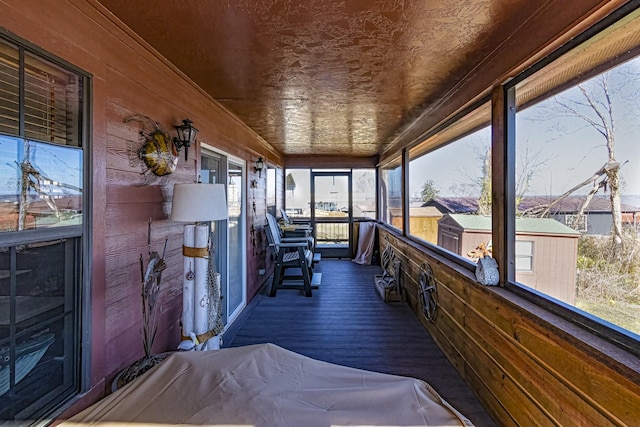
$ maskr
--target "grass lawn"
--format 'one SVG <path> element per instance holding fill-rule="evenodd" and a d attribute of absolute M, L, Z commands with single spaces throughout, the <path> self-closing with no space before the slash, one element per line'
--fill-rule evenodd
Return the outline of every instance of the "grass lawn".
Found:
<path fill-rule="evenodd" d="M 625 303 L 612 301 L 607 303 L 588 303 L 583 301 L 577 300 L 576 307 L 592 314 L 630 331 L 636 334 L 640 335 L 640 304 L 635 304 Z"/>

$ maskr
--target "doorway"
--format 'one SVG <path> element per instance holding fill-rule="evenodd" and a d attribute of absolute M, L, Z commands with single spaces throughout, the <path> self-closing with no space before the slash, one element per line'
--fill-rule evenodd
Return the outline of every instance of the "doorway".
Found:
<path fill-rule="evenodd" d="M 352 185 L 352 177 L 351 172 L 327 172 L 311 171 L 311 222 L 314 228 L 314 233 L 316 240 L 316 248 L 324 256 L 342 258 L 351 257 L 351 239 L 352 230 L 351 223 L 353 218 L 352 209 L 352 194 L 350 190 Z"/>

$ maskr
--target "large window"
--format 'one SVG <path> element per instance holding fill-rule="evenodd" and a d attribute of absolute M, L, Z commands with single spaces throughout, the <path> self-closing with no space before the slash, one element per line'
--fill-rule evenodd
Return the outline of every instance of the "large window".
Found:
<path fill-rule="evenodd" d="M 354 219 L 365 218 L 376 219 L 377 216 L 376 181 L 375 169 L 352 169 L 352 192 L 353 214 Z"/>
<path fill-rule="evenodd" d="M 309 218 L 311 214 L 311 169 L 286 169 L 284 181 L 286 213 L 291 217 L 300 217 Z M 342 169 L 337 171 L 345 172 L 352 171 L 352 186 L 351 191 L 353 208 L 353 215 L 354 219 L 365 218 L 375 219 L 377 210 L 376 201 L 376 178 L 375 169 Z M 330 203 L 331 201 L 323 191 L 331 191 L 321 188 L 316 188 L 316 202 L 321 207 L 321 202 Z M 326 169 L 317 169 L 318 172 L 335 171 Z M 343 205 L 337 208 L 344 208 Z"/>
<path fill-rule="evenodd" d="M 640 210 L 640 102 L 640 59 L 637 55 L 640 32 L 640 12 L 636 11 L 540 70 L 516 84 L 516 155 L 515 210 L 516 221 L 527 220 L 535 233 L 535 243 L 525 249 L 525 242 L 516 241 L 516 259 L 517 281 L 525 287 L 534 289 L 607 321 L 624 330 L 640 335 L 640 238 L 638 234 L 638 221 Z"/>
<path fill-rule="evenodd" d="M 0 40 L 0 422 L 37 418 L 80 390 L 80 303 L 84 238 L 83 219 L 86 204 L 84 200 L 84 99 L 87 78 L 72 70 L 47 59 L 18 44 Z"/>
<path fill-rule="evenodd" d="M 309 218 L 311 214 L 310 173 L 310 169 L 285 169 L 285 205 L 288 216 L 293 217 L 302 217 Z"/>
<path fill-rule="evenodd" d="M 630 3 L 628 9 L 637 9 L 618 21 L 601 23 L 588 34 L 575 37 L 573 50 L 565 45 L 554 58 L 532 67 L 506 84 L 504 117 L 496 118 L 500 129 L 489 130 L 491 104 L 485 103 L 433 130 L 425 140 L 404 152 L 409 167 L 403 184 L 402 158 L 396 157 L 379 167 L 379 186 L 380 220 L 414 238 L 440 247 L 472 261 L 487 253 L 497 256 L 509 280 L 505 286 L 636 353 L 640 335 L 640 149 L 640 20 L 640 10 Z M 499 242 L 500 253 L 492 254 L 494 236 Z M 491 160 L 501 155 L 503 163 L 492 165 Z M 496 97 L 494 107 L 502 104 L 502 97 Z M 500 150 L 492 155 L 491 144 Z M 494 218 L 500 218 L 500 224 L 492 224 Z M 490 188 L 497 183 L 500 189 Z"/>
<path fill-rule="evenodd" d="M 402 231 L 403 224 L 402 201 L 402 167 L 400 158 L 399 158 L 380 168 L 379 185 L 379 197 L 381 205 L 380 210 L 380 220 Z"/>
<path fill-rule="evenodd" d="M 473 258 L 468 254 L 481 244 L 491 248 L 491 162 L 490 105 L 487 103 L 467 114 L 409 151 L 409 216 L 408 233 L 412 236 L 427 242 L 438 245 L 463 257 Z M 482 225 L 483 229 L 468 228 Z M 474 233 L 463 238 L 469 232 Z M 461 214 L 469 217 L 461 218 Z"/>
<path fill-rule="evenodd" d="M 278 216 L 280 214 L 276 211 L 277 201 L 277 188 L 279 187 L 277 181 L 278 174 L 276 168 L 272 166 L 268 166 L 266 172 L 266 198 L 267 212 L 274 216 Z"/>

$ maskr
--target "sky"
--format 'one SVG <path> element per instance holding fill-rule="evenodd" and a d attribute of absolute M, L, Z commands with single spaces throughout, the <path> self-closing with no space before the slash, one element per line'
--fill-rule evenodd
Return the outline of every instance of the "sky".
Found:
<path fill-rule="evenodd" d="M 343 176 L 318 176 L 316 179 L 316 202 L 332 202 L 337 204 L 336 208 L 341 209 L 348 206 L 348 185 L 347 178 Z M 352 196 L 354 206 L 363 209 L 369 209 L 375 206 L 375 181 L 373 169 L 353 169 L 352 181 L 353 191 Z M 295 181 L 296 187 L 294 191 L 286 190 L 287 204 L 287 208 L 297 208 L 308 209 L 310 197 L 309 192 L 311 175 L 309 169 L 289 169 L 284 172 L 287 174 L 291 173 Z"/>
<path fill-rule="evenodd" d="M 82 149 L 77 147 L 70 147 L 39 142 L 30 141 L 30 154 L 31 164 L 45 177 L 53 181 L 62 183 L 72 187 L 82 188 Z M 19 165 L 24 155 L 24 140 L 16 137 L 0 136 L 0 157 L 6 160 L 0 164 L 0 195 L 18 194 L 19 190 L 20 170 Z"/>
<path fill-rule="evenodd" d="M 522 173 L 521 168 L 523 164 L 538 165 L 530 168 L 532 177 L 526 195 L 559 195 L 591 176 L 607 162 L 608 156 L 604 138 L 596 129 L 574 115 L 566 117 L 559 111 L 550 111 L 548 106 L 554 102 L 551 98 L 516 114 L 516 151 L 518 176 Z M 478 195 L 479 187 L 470 190 L 469 185 L 479 182 L 482 173 L 482 155 L 491 142 L 488 127 L 411 162 L 409 171 L 410 194 L 417 194 L 428 179 L 433 181 L 441 196 L 451 196 Z M 623 195 L 640 195 L 640 121 L 638 114 L 640 110 L 640 99 L 636 95 L 640 90 L 638 82 L 630 81 L 623 72 L 640 70 L 640 58 L 624 64 L 610 75 L 609 85 L 612 96 L 615 122 L 616 160 L 622 164 Z M 584 101 L 576 87 L 557 96 L 574 101 Z M 595 117 L 588 107 L 579 107 L 579 112 Z M 623 88 L 622 93 L 616 93 L 616 88 Z M 582 193 L 589 191 L 587 186 Z"/>

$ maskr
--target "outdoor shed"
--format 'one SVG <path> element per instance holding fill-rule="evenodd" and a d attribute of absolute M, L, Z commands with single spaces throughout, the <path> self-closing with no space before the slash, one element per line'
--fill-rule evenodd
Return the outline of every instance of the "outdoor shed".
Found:
<path fill-rule="evenodd" d="M 575 304 L 576 271 L 578 242 L 580 233 L 551 218 L 516 218 L 516 281 L 570 304 Z M 491 218 L 487 216 L 455 214 L 444 215 L 438 224 L 438 245 L 464 257 L 470 258 L 468 253 L 483 243 L 487 246 L 491 240 Z"/>
<path fill-rule="evenodd" d="M 423 207 L 413 207 L 409 208 L 409 217 L 410 221 L 409 226 L 410 231 L 414 236 L 419 237 L 431 243 L 437 243 L 438 235 L 438 221 L 442 218 L 443 214 L 434 207 L 430 206 L 425 206 Z"/>

